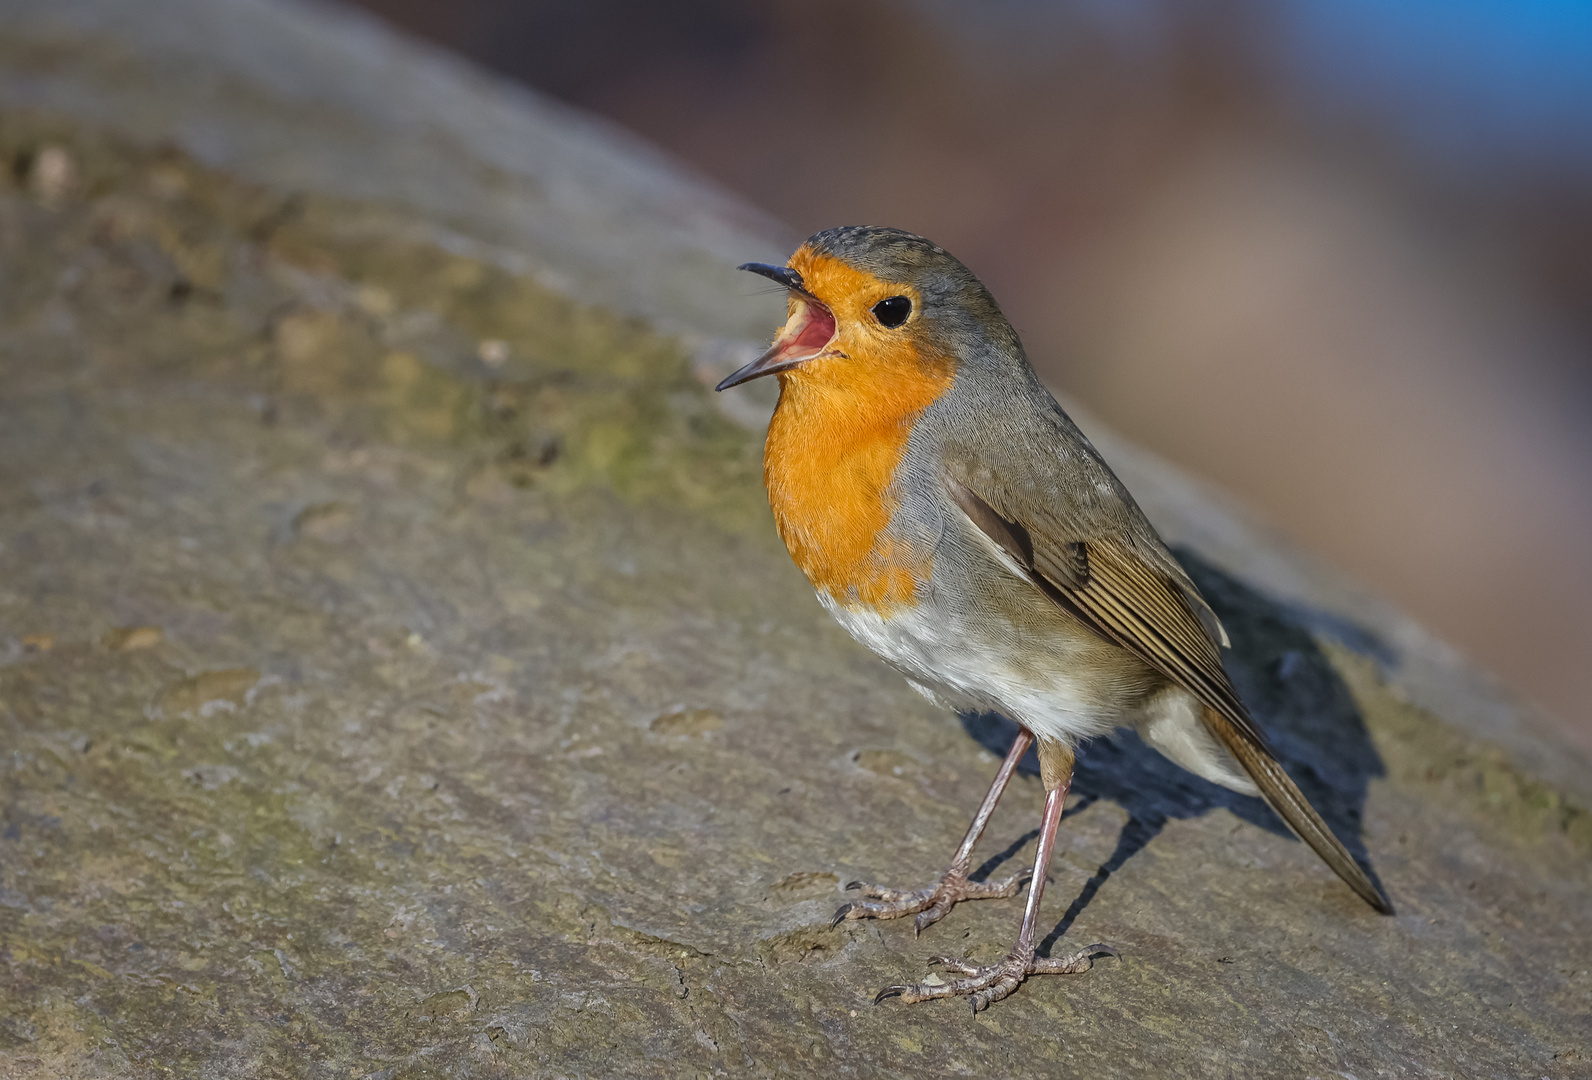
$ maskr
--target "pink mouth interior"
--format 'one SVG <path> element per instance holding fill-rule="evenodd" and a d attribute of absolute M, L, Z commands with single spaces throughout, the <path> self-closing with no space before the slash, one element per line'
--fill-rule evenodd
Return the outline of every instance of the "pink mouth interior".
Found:
<path fill-rule="evenodd" d="M 779 353 L 782 359 L 797 361 L 812 358 L 822 351 L 835 336 L 836 323 L 832 313 L 825 305 L 803 298 L 801 308 L 795 313 L 783 332 Z"/>

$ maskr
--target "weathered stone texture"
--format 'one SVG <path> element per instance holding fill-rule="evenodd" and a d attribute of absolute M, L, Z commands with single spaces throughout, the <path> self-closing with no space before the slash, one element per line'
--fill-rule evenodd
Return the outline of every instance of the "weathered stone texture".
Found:
<path fill-rule="evenodd" d="M 1047 896 L 1051 940 L 1111 942 L 1124 954 L 1079 977 L 1040 979 L 976 1019 L 963 1004 L 871 1006 L 874 989 L 921 973 L 930 952 L 996 957 L 1016 929 L 1020 900 L 966 904 L 917 941 L 906 923 L 826 925 L 854 877 L 922 884 L 948 857 L 1002 750 L 1003 720 L 943 716 L 832 627 L 772 535 L 758 479 L 758 439 L 724 416 L 698 377 L 702 341 L 736 333 L 705 315 L 695 338 L 584 301 L 455 238 L 410 204 L 224 173 L 144 137 L 13 104 L 0 111 L 0 360 L 0 1068 L 5 1076 L 921 1075 L 1574 1077 L 1592 1074 L 1592 828 L 1574 759 L 1517 710 L 1495 743 L 1477 737 L 1508 699 L 1495 693 L 1457 724 L 1417 705 L 1463 685 L 1394 614 L 1318 607 L 1275 583 L 1308 564 L 1275 547 L 1247 559 L 1239 526 L 1125 448 L 1114 452 L 1172 533 L 1233 637 L 1233 674 L 1303 786 L 1378 872 L 1400 914 L 1375 917 L 1259 805 L 1183 775 L 1129 738 L 1086 752 Z M 1004 870 L 1030 857 L 1040 783 L 1018 779 L 981 853 Z M 10 39 L 12 83 L 44 62 Z"/>

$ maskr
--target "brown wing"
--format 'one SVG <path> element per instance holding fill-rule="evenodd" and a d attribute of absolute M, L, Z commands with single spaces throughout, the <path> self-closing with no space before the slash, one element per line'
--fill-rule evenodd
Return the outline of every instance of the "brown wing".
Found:
<path fill-rule="evenodd" d="M 1324 822 L 1274 758 L 1264 734 L 1255 725 L 1223 668 L 1217 639 L 1200 609 L 1204 603 L 1184 576 L 1154 565 L 1121 539 L 1111 536 L 1076 537 L 1042 513 L 1029 513 L 1029 522 L 992 488 L 982 493 L 953 478 L 946 478 L 950 494 L 971 521 L 1014 559 L 1046 594 L 1101 635 L 1195 695 L 1205 705 L 1202 715 L 1207 727 L 1245 768 L 1272 806 L 1348 885 L 1377 910 L 1391 914 L 1391 905 Z"/>

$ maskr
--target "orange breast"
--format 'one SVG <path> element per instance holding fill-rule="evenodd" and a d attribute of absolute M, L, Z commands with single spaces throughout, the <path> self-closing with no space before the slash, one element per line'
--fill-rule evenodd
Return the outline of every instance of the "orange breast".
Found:
<path fill-rule="evenodd" d="M 778 530 L 795 562 L 815 586 L 848 608 L 867 607 L 884 614 L 914 602 L 915 584 L 928 574 L 930 553 L 907 550 L 883 535 L 900 502 L 892 484 L 917 416 L 951 385 L 951 363 L 925 363 L 905 348 L 898 355 L 827 357 L 780 375 L 781 397 L 770 427 L 765 452 L 765 481 Z"/>

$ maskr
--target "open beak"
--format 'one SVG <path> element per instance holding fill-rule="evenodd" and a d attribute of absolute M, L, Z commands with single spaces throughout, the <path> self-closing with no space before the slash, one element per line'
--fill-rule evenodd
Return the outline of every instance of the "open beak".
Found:
<path fill-rule="evenodd" d="M 830 309 L 806 291 L 799 274 L 789 268 L 749 263 L 738 268 L 764 276 L 788 288 L 797 302 L 789 319 L 769 349 L 759 357 L 726 377 L 714 389 L 721 391 L 757 378 L 790 369 L 813 359 L 822 353 L 836 335 L 835 319 Z"/>

